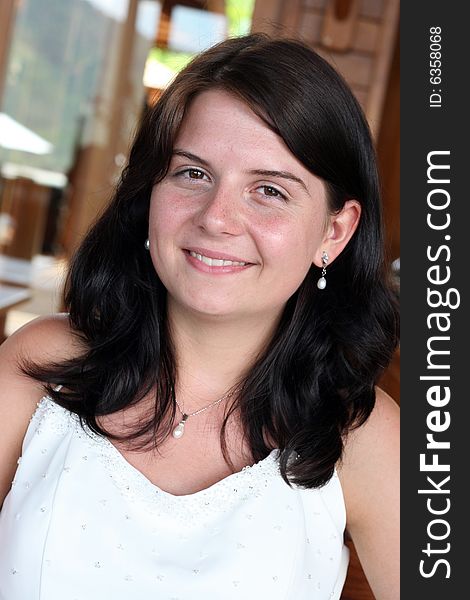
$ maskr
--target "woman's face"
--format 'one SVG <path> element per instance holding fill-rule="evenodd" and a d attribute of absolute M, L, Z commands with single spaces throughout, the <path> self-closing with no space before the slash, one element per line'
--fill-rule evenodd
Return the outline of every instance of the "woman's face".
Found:
<path fill-rule="evenodd" d="M 169 306 L 206 316 L 245 318 L 277 318 L 289 298 L 299 287 L 313 262 L 319 265 L 329 218 L 324 187 L 321 180 L 313 175 L 297 160 L 278 136 L 240 100 L 222 90 L 210 90 L 197 96 L 188 110 L 176 140 L 169 170 L 165 178 L 154 187 L 151 199 L 149 226 L 150 251 L 155 269 L 168 291 Z"/>

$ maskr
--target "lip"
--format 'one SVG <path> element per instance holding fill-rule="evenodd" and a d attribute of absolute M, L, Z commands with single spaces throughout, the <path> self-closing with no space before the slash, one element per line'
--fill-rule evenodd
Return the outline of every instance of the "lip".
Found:
<path fill-rule="evenodd" d="M 197 271 L 204 274 L 214 276 L 227 276 L 230 274 L 240 273 L 249 269 L 254 266 L 254 264 L 243 261 L 225 253 L 219 253 L 215 254 L 214 251 L 209 252 L 199 248 L 194 250 L 184 249 L 183 254 L 190 265 Z M 198 254 L 203 254 L 209 258 L 218 258 L 224 260 L 232 260 L 236 262 L 245 262 L 245 265 L 210 266 L 194 257 L 189 252 L 195 252 Z"/>
<path fill-rule="evenodd" d="M 194 246 L 183 248 L 187 253 L 192 252 L 203 255 L 209 258 L 215 259 L 228 260 L 235 262 L 243 262 L 247 265 L 254 264 L 247 260 L 224 252 L 212 250 L 200 247 L 195 247 Z"/>

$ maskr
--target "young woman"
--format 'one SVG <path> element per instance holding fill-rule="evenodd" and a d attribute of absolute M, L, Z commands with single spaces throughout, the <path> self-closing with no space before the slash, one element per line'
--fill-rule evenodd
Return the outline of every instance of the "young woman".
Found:
<path fill-rule="evenodd" d="M 0 596 L 5 599 L 42 597 L 48 600 L 110 598 L 208 599 L 263 598 L 339 598 L 347 570 L 346 530 L 352 538 L 377 599 L 398 599 L 398 410 L 395 402 L 375 386 L 397 343 L 397 314 L 384 271 L 379 188 L 373 147 L 365 118 L 345 82 L 323 59 L 299 42 L 252 35 L 226 41 L 201 54 L 178 76 L 144 118 L 113 201 L 85 239 L 72 264 L 65 294 L 69 313 L 38 319 L 14 334 L 0 349 L 1 498 L 4 502 L 0 518 Z"/>

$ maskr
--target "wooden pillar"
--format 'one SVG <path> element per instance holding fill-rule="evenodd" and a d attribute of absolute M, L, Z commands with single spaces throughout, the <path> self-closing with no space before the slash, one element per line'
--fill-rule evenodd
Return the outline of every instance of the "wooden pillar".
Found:
<path fill-rule="evenodd" d="M 0 109 L 2 104 L 8 61 L 9 52 L 14 26 L 16 11 L 17 0 L 1 0 L 0 3 Z"/>
<path fill-rule="evenodd" d="M 106 56 L 100 88 L 95 99 L 94 113 L 89 123 L 84 124 L 81 141 L 78 145 L 74 164 L 69 174 L 68 205 L 61 242 L 68 257 L 72 254 L 93 222 L 107 204 L 113 192 L 120 165 L 115 164 L 115 157 L 120 153 L 125 154 L 129 143 L 127 124 L 131 113 L 132 95 L 132 86 L 130 82 L 130 72 L 134 46 L 136 17 L 139 0 L 129 0 L 127 17 L 120 30 L 111 40 Z"/>
<path fill-rule="evenodd" d="M 278 32 L 279 28 L 279 24 L 283 8 L 284 2 L 283 0 L 257 0 L 255 3 L 252 19 L 251 30 L 253 33 L 258 32 L 262 32 L 270 34 L 274 34 Z"/>
<path fill-rule="evenodd" d="M 396 35 L 392 62 L 384 98 L 384 107 L 383 114 L 387 116 L 381 120 L 381 126 L 378 133 L 377 150 L 382 185 L 384 212 L 386 227 L 387 257 L 390 262 L 400 257 L 400 56 L 399 31 Z"/>

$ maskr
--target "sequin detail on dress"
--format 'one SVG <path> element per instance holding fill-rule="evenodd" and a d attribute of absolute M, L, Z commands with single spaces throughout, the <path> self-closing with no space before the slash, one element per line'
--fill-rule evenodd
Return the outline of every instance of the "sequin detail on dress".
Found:
<path fill-rule="evenodd" d="M 130 500 L 144 502 L 148 510 L 157 514 L 168 513 L 171 517 L 183 520 L 188 526 L 195 525 L 205 516 L 218 512 L 222 513 L 230 511 L 235 505 L 250 497 L 260 497 L 273 480 L 280 477 L 278 461 L 279 450 L 275 449 L 264 459 L 251 466 L 244 467 L 241 471 L 231 474 L 207 488 L 192 494 L 177 496 L 163 490 L 151 482 L 137 469 L 131 465 L 108 439 L 92 432 L 85 424 L 81 424 L 78 416 L 55 403 L 50 397 L 46 396 L 38 403 L 38 409 L 32 418 L 47 419 L 48 425 L 61 435 L 72 427 L 75 435 L 84 441 L 92 451 L 96 451 L 108 475 L 122 494 Z M 70 470 L 71 465 L 63 468 Z"/>

